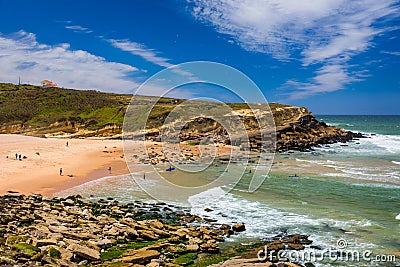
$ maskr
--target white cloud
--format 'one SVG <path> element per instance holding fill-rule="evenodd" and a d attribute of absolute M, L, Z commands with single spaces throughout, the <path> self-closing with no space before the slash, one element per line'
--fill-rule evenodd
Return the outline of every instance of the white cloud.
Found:
<path fill-rule="evenodd" d="M 303 66 L 321 65 L 315 74 L 315 77 L 304 83 L 289 80 L 288 84 L 301 86 L 298 91 L 294 91 L 292 97 L 303 97 L 322 92 L 328 92 L 343 89 L 346 84 L 355 81 L 349 77 L 354 73 L 349 72 L 348 62 L 352 57 L 365 51 L 373 45 L 373 39 L 380 34 L 394 29 L 389 27 L 380 29 L 376 24 L 379 20 L 390 19 L 399 15 L 398 1 L 392 0 L 311 0 L 307 1 L 289 0 L 193 0 L 194 7 L 192 12 L 195 17 L 203 22 L 210 23 L 221 33 L 231 35 L 244 49 L 269 54 L 279 60 L 291 60 L 299 55 Z"/>
<path fill-rule="evenodd" d="M 130 41 L 125 39 L 125 40 L 108 39 L 107 41 L 109 42 L 115 47 L 123 51 L 125 51 L 137 56 L 141 57 L 147 61 L 159 66 L 166 67 L 170 67 L 174 65 L 170 63 L 169 64 L 169 59 L 156 55 L 159 53 L 153 49 L 148 48 L 142 44 L 135 42 Z"/>
<path fill-rule="evenodd" d="M 362 72 L 354 72 L 350 74 L 344 66 L 340 65 L 325 65 L 316 71 L 315 76 L 306 82 L 301 82 L 294 80 L 290 80 L 285 83 L 282 87 L 282 89 L 286 89 L 292 91 L 289 93 L 290 99 L 299 99 L 307 97 L 315 94 L 331 92 L 344 89 L 345 85 L 354 82 L 359 81 L 367 76 L 367 75 Z"/>
<path fill-rule="evenodd" d="M 197 80 L 195 76 L 191 73 L 183 70 L 177 65 L 170 63 L 168 58 L 166 58 L 159 56 L 157 51 L 153 49 L 149 48 L 142 44 L 125 39 L 121 40 L 111 39 L 104 39 L 107 41 L 116 48 L 117 48 L 123 51 L 128 52 L 134 55 L 141 57 L 147 61 L 159 66 L 167 68 L 171 68 L 171 72 L 175 73 L 182 76 L 189 77 L 193 80 Z M 186 93 L 184 97 L 187 97 Z"/>
<path fill-rule="evenodd" d="M 17 82 L 20 75 L 23 82 L 29 82 L 33 84 L 39 84 L 42 79 L 50 79 L 62 86 L 67 88 L 88 89 L 93 89 L 114 92 L 132 92 L 139 84 L 132 80 L 129 76 L 136 73 L 138 69 L 129 65 L 113 62 L 108 62 L 102 57 L 94 55 L 82 50 L 71 50 L 69 44 L 61 44 L 53 46 L 38 43 L 35 34 L 22 31 L 8 36 L 0 35 L 0 81 L 7 82 Z"/>
<path fill-rule="evenodd" d="M 400 52 L 398 51 L 381 51 L 382 54 L 386 54 L 394 56 L 400 56 Z"/>
<path fill-rule="evenodd" d="M 82 26 L 76 25 L 69 25 L 65 26 L 66 29 L 73 30 L 75 32 L 92 33 L 93 31 L 88 28 Z"/>

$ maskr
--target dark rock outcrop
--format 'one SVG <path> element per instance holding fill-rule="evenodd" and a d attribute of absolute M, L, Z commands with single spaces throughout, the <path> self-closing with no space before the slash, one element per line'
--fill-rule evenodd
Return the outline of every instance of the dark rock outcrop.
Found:
<path fill-rule="evenodd" d="M 364 136 L 360 133 L 356 133 L 344 130 L 334 126 L 328 126 L 326 123 L 318 121 L 311 113 L 309 113 L 302 116 L 295 121 L 289 122 L 276 128 L 276 135 L 277 139 L 276 146 L 276 150 L 279 152 L 290 150 L 306 151 L 312 149 L 312 147 L 318 146 L 324 144 L 328 144 L 340 142 L 345 143 L 355 138 L 363 138 Z"/>

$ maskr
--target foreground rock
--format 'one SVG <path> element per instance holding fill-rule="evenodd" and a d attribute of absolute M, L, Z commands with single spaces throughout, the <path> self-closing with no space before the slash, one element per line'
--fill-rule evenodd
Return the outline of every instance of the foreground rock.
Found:
<path fill-rule="evenodd" d="M 46 199 L 39 195 L 24 196 L 12 191 L 8 194 L 0 197 L 0 265 L 31 266 L 35 265 L 54 266 L 107 266 L 112 263 L 123 266 L 130 266 L 134 264 L 153 266 L 177 266 L 181 263 L 187 263 L 184 256 L 188 254 L 193 257 L 200 253 L 219 253 L 219 247 L 218 242 L 223 241 L 225 235 L 234 233 L 229 226 L 196 226 L 187 222 L 207 223 L 201 218 L 190 214 L 166 203 L 149 204 L 138 202 L 126 204 L 120 204 L 112 199 L 95 202 L 84 201 L 80 196 L 73 196 L 65 198 Z"/>

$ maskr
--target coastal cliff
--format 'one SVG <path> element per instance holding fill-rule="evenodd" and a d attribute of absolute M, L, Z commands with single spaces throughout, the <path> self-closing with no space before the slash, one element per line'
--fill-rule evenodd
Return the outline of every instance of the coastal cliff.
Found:
<path fill-rule="evenodd" d="M 2 83 L 0 87 L 0 133 L 14 133 L 48 137 L 90 137 L 121 138 L 125 112 L 133 95 L 104 93 L 91 90 L 78 90 L 55 88 L 46 88 L 29 85 L 15 85 Z M 271 103 L 269 106 L 273 116 L 276 129 L 276 151 L 297 150 L 308 150 L 317 145 L 349 141 L 363 136 L 359 133 L 355 133 L 331 126 L 319 121 L 306 108 L 275 103 Z M 134 96 L 142 101 L 157 102 L 149 117 L 147 124 L 148 133 L 147 137 L 151 140 L 158 140 L 160 131 L 164 121 L 172 110 L 183 101 L 176 99 Z M 187 123 L 180 136 L 182 141 L 197 142 L 205 136 L 217 133 L 222 143 L 231 144 L 228 136 L 221 125 L 214 121 L 206 118 L 199 118 Z M 258 151 L 261 137 L 257 120 L 247 104 L 243 103 L 228 103 L 229 107 L 241 118 L 249 135 L 251 148 Z"/>
<path fill-rule="evenodd" d="M 274 149 L 278 152 L 290 150 L 309 151 L 316 146 L 340 142 L 345 143 L 351 140 L 365 137 L 360 133 L 356 133 L 344 130 L 338 127 L 330 126 L 323 122 L 318 121 L 314 115 L 306 108 L 280 104 L 272 102 L 269 106 L 274 118 L 276 143 Z M 221 136 L 220 141 L 226 144 L 231 144 L 232 141 L 219 123 L 210 119 L 200 118 L 189 122 L 182 130 L 181 135 L 181 140 L 194 142 L 200 142 L 200 140 L 211 133 Z M 256 118 L 250 109 L 242 108 L 239 112 L 235 112 L 242 120 L 246 128 L 250 145 L 251 151 L 258 151 L 261 149 L 260 144 L 262 143 L 261 136 L 261 131 Z M 157 131 L 153 131 L 153 140 L 157 141 Z"/>

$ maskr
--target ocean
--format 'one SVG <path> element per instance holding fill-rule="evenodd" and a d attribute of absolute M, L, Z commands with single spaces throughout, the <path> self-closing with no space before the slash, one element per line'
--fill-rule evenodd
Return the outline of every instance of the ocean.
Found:
<path fill-rule="evenodd" d="M 217 219 L 219 223 L 246 223 L 246 231 L 227 240 L 244 243 L 260 239 L 268 239 L 289 234 L 308 234 L 313 242 L 313 250 L 322 251 L 323 249 L 357 251 L 361 254 L 370 251 L 370 257 L 362 262 L 340 258 L 319 259 L 314 262 L 315 266 L 394 266 L 400 263 L 400 220 L 395 220 L 400 211 L 400 116 L 317 116 L 318 120 L 349 130 L 364 133 L 367 137 L 344 144 L 340 143 L 317 147 L 311 152 L 301 152 L 291 151 L 276 155 L 271 171 L 257 191 L 253 193 L 246 192 L 249 182 L 242 178 L 233 189 L 227 185 L 216 186 L 204 192 L 189 197 L 191 212 L 200 216 Z M 93 198 L 114 197 L 121 201 L 151 200 L 135 183 L 135 178 L 143 174 L 139 172 L 128 176 L 107 177 L 78 186 L 60 193 L 60 195 L 79 194 Z M 218 173 L 218 169 L 211 169 L 198 179 L 210 180 Z M 157 182 L 150 179 L 146 182 L 157 187 Z M 213 195 L 224 195 L 210 202 Z M 228 173 L 233 176 L 237 175 L 234 168 Z M 175 204 L 183 204 L 177 197 Z M 394 264 L 392 255 L 397 256 Z M 208 204 L 201 205 L 206 199 Z M 205 207 L 213 210 L 206 212 Z M 378 258 L 386 262 L 373 260 Z"/>

